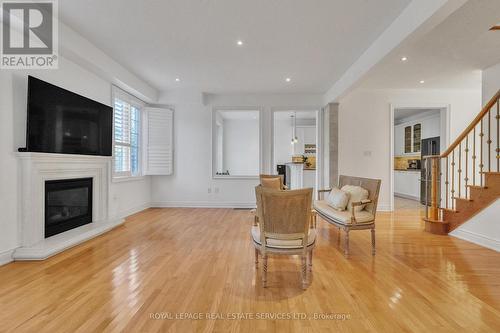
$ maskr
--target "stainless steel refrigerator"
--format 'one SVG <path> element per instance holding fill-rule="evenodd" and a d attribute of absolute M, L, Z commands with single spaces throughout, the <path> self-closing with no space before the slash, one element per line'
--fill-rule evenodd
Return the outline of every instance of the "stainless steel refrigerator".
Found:
<path fill-rule="evenodd" d="M 430 198 L 431 188 L 431 170 L 427 170 L 427 164 L 422 157 L 426 156 L 435 155 L 440 155 L 440 137 L 434 137 L 421 140 L 421 181 L 420 179 L 421 187 L 420 185 L 421 191 L 420 200 L 423 205 L 430 205 L 431 197 Z M 426 197 L 426 186 L 428 195 L 427 200 L 427 204 L 425 199 Z M 438 197 L 440 193 L 439 186 L 438 189 Z M 437 202 L 441 202 L 439 196 Z M 440 183 L 437 184 L 440 186 Z"/>

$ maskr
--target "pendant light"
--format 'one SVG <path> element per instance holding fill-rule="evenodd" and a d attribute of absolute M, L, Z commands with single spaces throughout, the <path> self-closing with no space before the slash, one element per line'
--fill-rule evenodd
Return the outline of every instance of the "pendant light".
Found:
<path fill-rule="evenodd" d="M 296 135 L 296 113 L 294 112 L 295 113 L 291 116 L 292 120 L 292 135 L 291 144 L 293 145 L 298 142 L 298 139 Z"/>
<path fill-rule="evenodd" d="M 293 139 L 292 139 L 294 144 L 297 143 L 298 143 L 298 138 L 296 134 L 296 112 L 294 112 L 294 122 L 293 135 Z"/>

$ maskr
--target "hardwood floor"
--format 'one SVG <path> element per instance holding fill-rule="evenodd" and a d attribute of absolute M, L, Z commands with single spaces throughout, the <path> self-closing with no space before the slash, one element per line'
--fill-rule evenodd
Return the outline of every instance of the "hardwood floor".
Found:
<path fill-rule="evenodd" d="M 301 290 L 299 258 L 273 257 L 269 260 L 268 289 L 261 288 L 260 275 L 254 268 L 254 253 L 249 234 L 253 219 L 248 210 L 175 208 L 171 209 L 150 209 L 130 217 L 124 225 L 108 233 L 42 262 L 16 262 L 0 267 L 0 332 L 87 332 L 100 331 L 157 332 L 317 332 L 324 331 L 361 332 L 491 332 L 500 330 L 500 253 L 448 236 L 432 235 L 424 232 L 419 210 L 401 209 L 394 213 L 379 213 L 377 220 L 377 255 L 371 257 L 370 231 L 351 231 L 351 255 L 347 260 L 340 249 L 342 241 L 337 229 L 319 220 L 317 246 L 314 254 L 312 282 L 307 290 Z M 197 313 L 210 313 L 214 316 L 248 316 L 245 320 L 181 319 Z M 342 318 L 313 320 L 315 315 L 336 314 Z M 272 319 L 295 314 L 298 319 Z M 175 319 L 163 318 L 169 314 Z M 272 317 L 268 319 L 249 319 L 253 318 Z"/>

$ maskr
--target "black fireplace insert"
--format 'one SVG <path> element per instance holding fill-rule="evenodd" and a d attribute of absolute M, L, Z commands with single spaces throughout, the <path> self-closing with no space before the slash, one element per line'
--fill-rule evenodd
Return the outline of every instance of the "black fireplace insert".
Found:
<path fill-rule="evenodd" d="M 45 238 L 67 231 L 92 222 L 92 186 L 93 182 L 92 178 L 83 178 L 79 179 L 45 181 Z"/>

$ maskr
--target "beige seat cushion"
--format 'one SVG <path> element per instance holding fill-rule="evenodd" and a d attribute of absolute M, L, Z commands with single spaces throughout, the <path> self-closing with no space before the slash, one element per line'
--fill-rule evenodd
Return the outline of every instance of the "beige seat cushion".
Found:
<path fill-rule="evenodd" d="M 314 207 L 317 212 L 341 224 L 352 224 L 351 219 L 351 211 L 340 211 L 336 210 L 330 206 L 328 204 L 326 201 L 320 200 L 322 201 L 314 201 Z M 361 210 L 363 211 L 355 212 L 356 224 L 372 223 L 374 220 L 374 216 L 369 212 L 365 210 Z"/>
<path fill-rule="evenodd" d="M 367 199 L 369 194 L 367 190 L 359 186 L 347 185 L 346 185 L 341 188 L 341 190 L 349 193 L 350 197 L 349 196 L 349 201 L 347 205 L 347 209 L 348 211 L 352 211 L 352 203 L 355 202 L 359 202 Z M 364 209 L 365 205 L 360 206 L 353 207 L 356 212 L 362 211 Z"/>
<path fill-rule="evenodd" d="M 332 188 L 332 189 L 326 198 L 326 202 L 333 208 L 341 211 L 345 210 L 349 201 L 350 195 L 349 193 L 341 190 L 337 188 Z"/>
<path fill-rule="evenodd" d="M 268 238 L 267 241 L 267 247 L 285 249 L 293 249 L 302 248 L 302 242 L 300 239 L 296 240 L 280 240 Z M 253 241 L 257 244 L 261 245 L 260 232 L 260 226 L 253 226 L 251 230 Z M 315 241 L 316 233 L 315 229 L 309 229 L 308 242 L 308 246 L 312 245 Z"/>
<path fill-rule="evenodd" d="M 261 178 L 261 183 L 262 187 L 275 189 L 280 190 L 281 188 L 281 179 L 278 177 L 273 177 L 271 178 Z"/>

